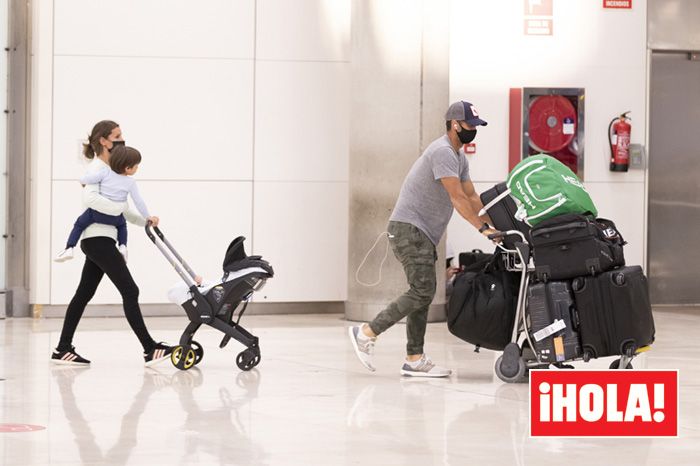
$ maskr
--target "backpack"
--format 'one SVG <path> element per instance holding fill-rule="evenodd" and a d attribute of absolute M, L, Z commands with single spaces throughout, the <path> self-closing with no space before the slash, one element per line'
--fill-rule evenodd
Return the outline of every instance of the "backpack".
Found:
<path fill-rule="evenodd" d="M 526 158 L 516 165 L 509 175 L 506 183 L 511 195 L 516 201 L 519 207 L 515 217 L 531 226 L 536 225 L 542 221 L 559 215 L 571 213 L 597 216 L 597 210 L 583 184 L 573 172 L 561 162 L 550 156 L 544 154 L 540 154 Z"/>

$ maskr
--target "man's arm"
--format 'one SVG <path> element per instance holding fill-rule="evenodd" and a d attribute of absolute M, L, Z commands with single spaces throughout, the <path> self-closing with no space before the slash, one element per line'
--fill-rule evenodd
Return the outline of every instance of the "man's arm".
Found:
<path fill-rule="evenodd" d="M 473 183 L 469 180 L 461 182 L 462 187 L 469 200 L 473 209 L 477 214 L 484 207 L 479 195 L 475 190 Z M 488 214 L 484 214 L 480 219 L 482 223 L 491 223 L 491 220 Z"/>
<path fill-rule="evenodd" d="M 454 207 L 460 215 L 477 229 L 481 228 L 484 222 L 477 216 L 478 210 L 474 206 L 470 198 L 457 177 L 446 177 L 440 179 L 440 180 L 447 192 Z M 474 192 L 473 185 L 471 187 L 472 192 Z M 466 183 L 472 184 L 468 180 Z"/>

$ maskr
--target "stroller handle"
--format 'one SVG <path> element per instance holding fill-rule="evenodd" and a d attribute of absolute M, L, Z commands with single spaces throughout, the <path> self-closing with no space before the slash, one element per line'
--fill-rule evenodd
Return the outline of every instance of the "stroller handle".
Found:
<path fill-rule="evenodd" d="M 151 221 L 148 221 L 145 227 L 146 234 L 157 247 L 175 269 L 180 276 L 190 288 L 198 286 L 195 279 L 196 275 L 192 269 L 182 258 L 158 227 L 153 225 Z"/>

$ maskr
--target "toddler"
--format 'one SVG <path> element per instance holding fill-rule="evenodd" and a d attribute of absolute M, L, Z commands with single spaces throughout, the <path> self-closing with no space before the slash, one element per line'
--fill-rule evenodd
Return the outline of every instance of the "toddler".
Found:
<path fill-rule="evenodd" d="M 115 147 L 111 152 L 109 163 L 110 167 L 106 167 L 93 173 L 88 173 L 80 179 L 81 184 L 100 184 L 100 194 L 107 199 L 117 202 L 126 202 L 128 194 L 130 196 L 140 214 L 145 218 L 150 216 L 143 200 L 140 195 L 135 181 L 131 178 L 137 171 L 142 158 L 140 153 L 136 149 L 121 145 Z M 105 214 L 92 209 L 87 209 L 76 221 L 67 241 L 66 248 L 56 257 L 55 262 L 62 262 L 72 259 L 74 255 L 74 250 L 84 230 L 93 223 L 99 223 L 115 226 L 117 230 L 117 240 L 120 253 L 127 259 L 127 232 L 126 221 L 123 215 L 114 216 Z"/>

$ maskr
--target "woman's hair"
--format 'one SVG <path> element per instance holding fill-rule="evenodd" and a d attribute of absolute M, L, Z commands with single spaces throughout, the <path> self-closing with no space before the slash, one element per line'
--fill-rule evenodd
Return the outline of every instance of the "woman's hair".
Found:
<path fill-rule="evenodd" d="M 109 164 L 112 170 L 118 174 L 124 174 L 127 168 L 129 168 L 140 163 L 142 159 L 140 152 L 134 148 L 120 145 L 113 148 L 110 154 Z"/>
<path fill-rule="evenodd" d="M 100 142 L 100 138 L 108 138 L 114 128 L 119 127 L 119 126 L 116 122 L 108 120 L 102 120 L 94 126 L 88 138 L 88 143 L 83 145 L 83 153 L 86 158 L 93 159 L 97 155 L 101 154 L 102 150 L 102 146 Z"/>

